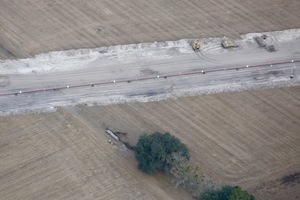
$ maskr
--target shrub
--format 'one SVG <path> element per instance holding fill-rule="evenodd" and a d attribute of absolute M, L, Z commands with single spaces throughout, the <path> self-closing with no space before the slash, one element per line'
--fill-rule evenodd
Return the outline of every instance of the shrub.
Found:
<path fill-rule="evenodd" d="M 202 193 L 198 199 L 201 200 L 255 200 L 254 196 L 249 194 L 248 192 L 242 190 L 240 187 L 236 186 L 235 187 L 229 186 L 225 186 L 220 190 L 210 190 L 203 193 Z"/>

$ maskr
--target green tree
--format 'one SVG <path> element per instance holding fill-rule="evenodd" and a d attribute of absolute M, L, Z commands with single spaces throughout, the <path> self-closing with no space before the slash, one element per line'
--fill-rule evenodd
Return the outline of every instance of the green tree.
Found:
<path fill-rule="evenodd" d="M 229 195 L 229 200 L 255 200 L 254 196 L 249 194 L 247 194 L 249 193 L 243 190 L 239 187 L 236 186 L 232 191 L 230 197 Z"/>
<path fill-rule="evenodd" d="M 142 135 L 139 139 L 135 151 L 135 156 L 138 162 L 139 169 L 146 173 L 150 174 L 154 173 L 158 171 L 163 171 L 168 169 L 168 164 L 167 159 L 172 153 L 177 152 L 179 153 L 188 160 L 190 156 L 187 147 L 182 143 L 181 143 L 179 139 L 167 133 L 162 134 L 162 133 L 157 132 L 151 135 Z"/>
<path fill-rule="evenodd" d="M 220 190 L 209 190 L 205 192 L 202 193 L 198 199 L 201 200 L 255 200 L 254 196 L 249 194 L 248 192 L 242 190 L 240 187 L 236 186 L 235 187 L 231 186 L 225 186 Z"/>

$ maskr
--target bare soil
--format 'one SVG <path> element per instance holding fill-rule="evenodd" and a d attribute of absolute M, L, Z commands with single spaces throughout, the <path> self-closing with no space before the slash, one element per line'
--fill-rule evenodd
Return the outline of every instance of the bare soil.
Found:
<path fill-rule="evenodd" d="M 259 199 L 300 199 L 300 186 L 299 172 L 295 172 L 297 173 L 290 174 L 269 182 L 264 182 L 258 185 L 255 189 L 256 198 Z"/>
<path fill-rule="evenodd" d="M 165 0 L 141 0 L 137 1 L 131 0 L 91 0 L 87 1 L 77 0 L 68 1 L 54 0 L 29 0 L 20 2 L 19 0 L 1 0 L 0 15 L 0 59 L 29 57 L 41 53 L 57 50 L 88 48 L 145 42 L 176 40 L 184 38 L 198 38 L 201 32 L 207 37 L 220 37 L 224 36 L 235 37 L 245 33 L 282 30 L 300 27 L 300 2 L 296 0 L 255 0 L 251 1 L 229 0 L 225 1 L 219 0 L 183 0 L 179 1 Z"/>

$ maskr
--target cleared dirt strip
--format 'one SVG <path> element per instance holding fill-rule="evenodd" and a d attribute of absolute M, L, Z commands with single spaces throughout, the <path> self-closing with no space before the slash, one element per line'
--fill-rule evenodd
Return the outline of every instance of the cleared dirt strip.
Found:
<path fill-rule="evenodd" d="M 192 72 L 185 72 L 173 74 L 165 74 L 154 76 L 142 77 L 125 79 L 121 79 L 110 81 L 95 82 L 91 83 L 74 85 L 70 85 L 58 87 L 46 88 L 41 88 L 23 91 L 7 93 L 0 93 L 0 96 L 19 95 L 21 94 L 32 93 L 51 91 L 66 89 L 85 87 L 92 87 L 98 85 L 103 85 L 128 82 L 126 83 L 129 83 L 135 81 L 141 81 L 154 79 L 161 78 L 173 77 L 182 76 L 186 76 L 198 74 L 213 73 L 215 72 L 226 71 L 244 69 L 251 68 L 268 67 L 272 67 L 276 65 L 286 64 L 291 63 L 296 63 L 300 62 L 300 60 L 292 60 L 288 61 L 282 61 L 271 63 L 267 63 L 255 65 L 238 66 L 234 67 L 226 67 L 217 69 L 196 71 Z"/>

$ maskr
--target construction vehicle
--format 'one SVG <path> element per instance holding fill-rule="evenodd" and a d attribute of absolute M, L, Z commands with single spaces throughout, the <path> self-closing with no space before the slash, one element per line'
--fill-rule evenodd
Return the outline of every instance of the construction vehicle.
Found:
<path fill-rule="evenodd" d="M 231 48 L 238 47 L 238 46 L 235 42 L 234 40 L 227 38 L 226 39 L 225 35 L 221 42 L 221 43 L 223 47 L 224 48 L 226 49 Z"/>
<path fill-rule="evenodd" d="M 202 46 L 203 33 L 201 33 L 200 36 L 199 40 L 197 40 L 193 41 L 192 47 L 194 51 L 200 51 L 200 50 Z"/>
<path fill-rule="evenodd" d="M 255 37 L 254 38 L 261 48 L 262 47 L 266 47 L 267 44 L 266 43 L 262 37 L 257 36 Z"/>

